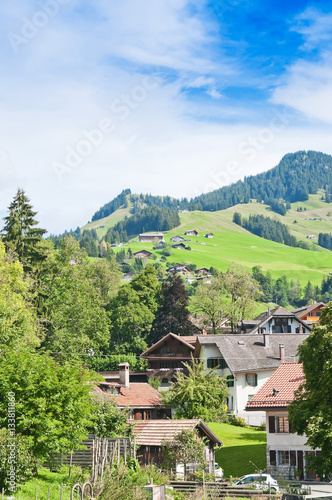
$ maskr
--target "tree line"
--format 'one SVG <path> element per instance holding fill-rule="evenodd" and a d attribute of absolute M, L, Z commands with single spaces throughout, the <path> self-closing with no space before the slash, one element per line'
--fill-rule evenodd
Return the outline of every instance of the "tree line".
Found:
<path fill-rule="evenodd" d="M 233 216 L 233 222 L 238 225 L 244 228 L 250 232 L 262 238 L 287 245 L 287 246 L 298 247 L 309 250 L 314 248 L 306 242 L 298 239 L 291 235 L 286 225 L 269 217 L 266 217 L 262 215 L 249 215 L 249 218 L 243 218 L 239 212 L 235 212 Z"/>

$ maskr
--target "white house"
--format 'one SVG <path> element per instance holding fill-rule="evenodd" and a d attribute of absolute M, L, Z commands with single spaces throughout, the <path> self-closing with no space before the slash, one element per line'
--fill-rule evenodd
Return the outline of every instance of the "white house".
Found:
<path fill-rule="evenodd" d="M 309 333 L 312 327 L 294 313 L 282 307 L 277 307 L 277 308 L 264 312 L 258 316 L 253 320 L 243 321 L 238 325 L 241 333 L 257 334 L 258 333 L 268 333 L 272 334 L 277 333 Z"/>
<path fill-rule="evenodd" d="M 260 426 L 266 419 L 265 410 L 258 410 L 248 413 L 245 409 L 246 405 L 271 376 L 283 361 L 295 361 L 298 347 L 308 335 L 304 334 L 265 334 L 237 334 L 203 335 L 198 336 L 194 356 L 204 360 L 206 370 L 217 368 L 219 376 L 227 376 L 229 389 L 228 408 L 230 412 L 239 417 L 244 417 L 249 425 Z"/>
<path fill-rule="evenodd" d="M 307 438 L 292 432 L 291 424 L 288 420 L 288 411 L 287 407 L 294 397 L 294 392 L 305 380 L 301 364 L 295 363 L 282 363 L 270 378 L 247 404 L 245 409 L 250 413 L 259 410 L 266 411 L 267 429 L 267 470 L 274 475 L 281 475 L 286 478 L 293 479 L 295 475 L 299 475 L 303 479 L 311 479 L 315 477 L 314 471 L 308 470 L 307 463 L 307 458 L 309 454 L 318 454 L 320 450 L 312 450 L 306 443 Z M 295 469 L 301 470 L 301 474 L 295 474 Z"/>

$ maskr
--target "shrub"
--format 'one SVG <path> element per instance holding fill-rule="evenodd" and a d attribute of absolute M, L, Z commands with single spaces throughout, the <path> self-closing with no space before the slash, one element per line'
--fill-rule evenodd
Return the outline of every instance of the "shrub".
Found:
<path fill-rule="evenodd" d="M 237 417 L 234 415 L 233 415 L 230 422 L 232 425 L 242 427 L 246 427 L 245 417 Z"/>
<path fill-rule="evenodd" d="M 259 430 L 264 431 L 266 431 L 266 422 L 264 422 L 259 426 Z"/>

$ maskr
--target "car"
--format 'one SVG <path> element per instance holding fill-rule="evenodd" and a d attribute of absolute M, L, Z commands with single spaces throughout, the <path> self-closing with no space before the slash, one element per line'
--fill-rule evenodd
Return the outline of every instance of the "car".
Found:
<path fill-rule="evenodd" d="M 243 486 L 248 486 L 246 487 L 252 486 L 257 489 L 270 489 L 271 491 L 278 492 L 279 488 L 278 482 L 269 474 L 261 473 L 263 474 L 254 474 L 246 475 L 240 478 L 234 485 Z"/>
<path fill-rule="evenodd" d="M 214 468 L 213 472 L 214 472 L 215 481 L 222 481 L 224 473 L 223 474 L 223 469 L 220 467 L 218 463 L 214 463 Z"/>

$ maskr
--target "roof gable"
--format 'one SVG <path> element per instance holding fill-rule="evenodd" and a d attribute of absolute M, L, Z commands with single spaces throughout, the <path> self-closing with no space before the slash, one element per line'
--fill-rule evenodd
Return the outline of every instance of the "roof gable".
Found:
<path fill-rule="evenodd" d="M 188 341 L 186 340 L 187 336 L 179 336 L 170 332 L 170 333 L 165 336 L 140 355 L 140 357 L 144 358 L 163 345 L 169 340 L 174 339 L 178 341 L 189 348 L 192 352 L 196 349 L 195 348 L 192 344 L 194 338 L 196 341 L 196 337 L 190 336 L 188 336 Z"/>
<path fill-rule="evenodd" d="M 282 363 L 280 366 L 269 379 L 246 405 L 246 409 L 249 410 L 257 411 L 257 409 L 280 408 L 285 408 L 294 398 L 294 393 L 305 381 L 302 364 L 296 363 Z"/>
<path fill-rule="evenodd" d="M 154 407 L 163 407 L 161 399 L 160 393 L 149 384 L 142 382 L 136 382 L 130 383 L 129 388 L 127 388 L 117 383 L 107 383 L 103 382 L 99 385 L 115 387 L 119 388 L 119 394 L 113 395 L 104 391 L 99 387 L 95 385 L 94 392 L 99 397 L 112 398 L 119 407 L 127 407 L 134 408 L 139 407 L 143 408 Z"/>

